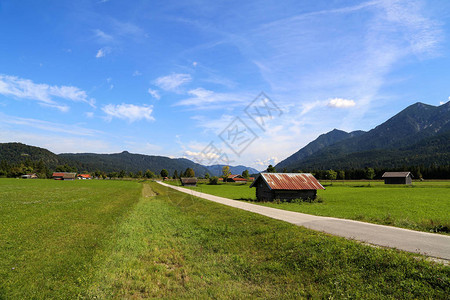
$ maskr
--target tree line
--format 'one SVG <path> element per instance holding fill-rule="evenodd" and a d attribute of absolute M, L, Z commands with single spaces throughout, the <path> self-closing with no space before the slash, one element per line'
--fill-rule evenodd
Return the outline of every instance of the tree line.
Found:
<path fill-rule="evenodd" d="M 411 172 L 414 179 L 450 179 L 450 165 L 446 165 L 438 166 L 440 165 L 428 166 L 406 166 L 392 168 L 372 168 L 368 167 L 364 168 L 356 168 L 336 170 L 310 169 L 290 171 L 293 173 L 312 173 L 317 179 L 322 180 L 328 179 L 333 180 L 341 180 L 382 179 L 382 175 L 386 172 L 395 172 L 406 171 Z M 266 172 L 277 172 L 273 166 L 269 165 Z M 288 173 L 288 169 L 283 169 L 281 173 Z"/>
<path fill-rule="evenodd" d="M 85 170 L 80 170 L 76 167 L 69 165 L 70 164 L 58 165 L 52 168 L 48 166 L 43 160 L 34 161 L 27 158 L 22 161 L 15 163 L 10 163 L 5 160 L 0 160 L 0 177 L 16 178 L 22 175 L 35 173 L 41 179 L 52 178 L 52 172 L 71 172 L 81 174 L 89 174 L 93 177 L 100 178 L 145 178 L 149 179 L 156 178 L 169 178 L 178 179 L 181 177 L 194 177 L 195 173 L 192 168 L 188 168 L 184 171 L 180 170 L 180 171 L 175 170 L 171 176 L 167 170 L 163 168 L 158 174 L 148 169 L 146 170 L 135 172 L 130 172 L 123 170 L 111 172 L 107 172 L 100 170 L 89 172 Z"/>

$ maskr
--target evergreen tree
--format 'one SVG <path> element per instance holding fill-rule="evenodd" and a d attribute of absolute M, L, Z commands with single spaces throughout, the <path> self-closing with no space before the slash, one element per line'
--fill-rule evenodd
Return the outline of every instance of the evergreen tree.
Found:
<path fill-rule="evenodd" d="M 275 167 L 274 167 L 271 165 L 269 165 L 267 169 L 267 172 L 270 173 L 276 173 L 276 171 Z"/>

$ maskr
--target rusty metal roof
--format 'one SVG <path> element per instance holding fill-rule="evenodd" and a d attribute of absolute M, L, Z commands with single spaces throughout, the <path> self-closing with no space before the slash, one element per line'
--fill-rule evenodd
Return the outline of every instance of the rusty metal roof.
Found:
<path fill-rule="evenodd" d="M 312 190 L 325 189 L 312 174 L 308 173 L 260 173 L 259 177 L 249 186 L 252 187 L 260 180 L 264 180 L 271 190 Z"/>
<path fill-rule="evenodd" d="M 76 173 L 68 172 L 53 172 L 52 177 L 57 177 L 70 178 L 74 178 L 76 177 Z"/>
<path fill-rule="evenodd" d="M 385 172 L 382 176 L 382 178 L 390 177 L 403 178 L 404 178 L 411 174 L 411 178 L 412 176 L 413 175 L 409 172 Z"/>

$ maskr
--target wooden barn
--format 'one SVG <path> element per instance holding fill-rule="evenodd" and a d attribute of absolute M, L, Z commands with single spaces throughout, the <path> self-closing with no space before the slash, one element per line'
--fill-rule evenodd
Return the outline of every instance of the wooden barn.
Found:
<path fill-rule="evenodd" d="M 52 178 L 56 180 L 75 180 L 77 174 L 76 173 L 64 172 L 55 172 L 52 174 Z"/>
<path fill-rule="evenodd" d="M 385 182 L 385 184 L 412 184 L 412 174 L 409 172 L 385 172 L 382 176 Z"/>
<path fill-rule="evenodd" d="M 238 175 L 230 174 L 227 179 L 227 182 L 247 182 L 247 179 L 240 175 Z"/>
<path fill-rule="evenodd" d="M 261 173 L 250 186 L 249 188 L 256 187 L 256 196 L 258 201 L 288 200 L 299 199 L 315 199 L 317 195 L 317 190 L 320 189 L 324 190 L 325 189 L 312 174 L 306 173 Z"/>
<path fill-rule="evenodd" d="M 184 177 L 180 178 L 182 186 L 196 186 L 197 184 L 197 179 L 196 177 L 182 178 Z"/>

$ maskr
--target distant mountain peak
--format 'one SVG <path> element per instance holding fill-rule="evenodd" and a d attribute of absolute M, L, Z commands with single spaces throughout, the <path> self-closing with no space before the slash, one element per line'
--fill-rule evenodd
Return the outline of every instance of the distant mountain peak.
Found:
<path fill-rule="evenodd" d="M 309 168 L 344 168 L 387 165 L 399 165 L 400 161 L 407 162 L 416 161 L 425 162 L 412 153 L 409 157 L 399 159 L 396 155 L 400 156 L 402 150 L 417 144 L 423 140 L 431 141 L 435 139 L 444 140 L 436 136 L 447 136 L 450 132 L 450 102 L 439 106 L 431 105 L 419 102 L 410 105 L 386 121 L 367 132 L 355 131 L 348 134 L 335 129 L 319 137 L 277 165 L 276 169 L 285 168 L 289 170 Z M 448 150 L 443 152 L 441 157 L 446 157 Z M 447 145 L 441 143 L 440 147 L 444 149 Z M 420 144 L 423 150 L 429 146 Z"/>

